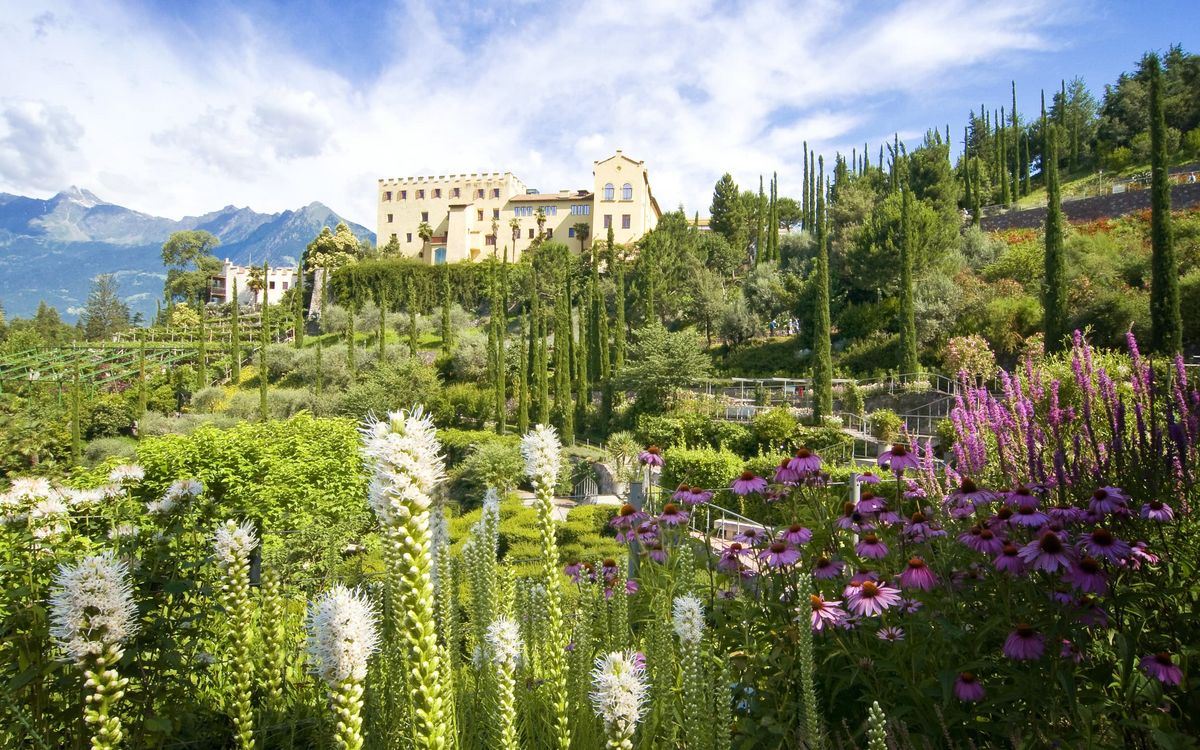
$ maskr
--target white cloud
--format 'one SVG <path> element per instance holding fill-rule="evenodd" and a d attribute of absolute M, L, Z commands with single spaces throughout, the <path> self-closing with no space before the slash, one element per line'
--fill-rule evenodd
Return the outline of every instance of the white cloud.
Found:
<path fill-rule="evenodd" d="M 800 3 L 769 0 L 742 5 L 709 0 L 647 2 L 641 8 L 600 0 L 566 5 L 450 3 L 409 0 L 378 19 L 395 40 L 381 73 L 370 81 L 351 81 L 288 48 L 266 21 L 235 13 L 212 22 L 222 33 L 203 38 L 109 2 L 49 2 L 39 14 L 16 0 L 0 0 L 0 31 L 9 42 L 0 58 L 6 132 L 0 143 L 0 191 L 51 192 L 71 183 L 88 187 L 105 199 L 162 216 L 197 214 L 231 203 L 274 212 L 318 200 L 373 229 L 376 178 L 414 174 L 509 170 L 543 190 L 589 186 L 591 161 L 619 148 L 647 162 L 660 204 L 705 213 L 715 179 L 727 169 L 748 186 L 761 174 L 779 170 L 783 192 L 799 192 L 802 142 L 827 152 L 861 146 L 863 130 L 922 130 L 926 123 L 892 123 L 885 102 L 947 87 L 958 73 L 1003 63 L 1017 52 L 1048 48 L 1047 0 L 998 3 L 913 1 L 852 13 L 833 0 Z"/>

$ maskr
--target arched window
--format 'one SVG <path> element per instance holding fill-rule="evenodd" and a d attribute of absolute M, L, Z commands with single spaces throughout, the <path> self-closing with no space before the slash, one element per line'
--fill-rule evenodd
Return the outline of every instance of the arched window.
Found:
<path fill-rule="evenodd" d="M 614 185 L 611 183 L 607 183 L 604 188 L 604 200 L 610 201 L 614 199 Z"/>
<path fill-rule="evenodd" d="M 623 186 L 623 200 L 633 200 L 633 189 L 631 183 L 625 183 Z"/>

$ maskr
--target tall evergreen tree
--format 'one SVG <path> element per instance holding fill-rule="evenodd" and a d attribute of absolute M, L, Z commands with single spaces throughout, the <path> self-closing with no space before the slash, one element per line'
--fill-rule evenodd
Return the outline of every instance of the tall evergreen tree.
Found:
<path fill-rule="evenodd" d="M 607 236 L 607 245 L 609 256 L 609 264 L 613 274 L 614 288 L 614 297 L 613 364 L 613 371 L 620 370 L 624 365 L 626 345 L 626 319 L 624 259 L 620 257 L 620 253 L 614 241 L 614 231 L 610 225 Z"/>
<path fill-rule="evenodd" d="M 266 294 L 264 293 L 261 308 L 258 367 L 259 401 L 259 415 L 260 421 L 265 422 L 269 420 L 268 395 L 268 373 L 267 350 L 271 339 L 270 332 L 270 308 Z M 264 263 L 264 273 L 267 268 Z"/>
<path fill-rule="evenodd" d="M 809 215 L 810 211 L 809 206 L 810 197 L 809 190 L 809 175 L 808 152 L 807 142 L 805 139 L 803 150 L 803 159 L 804 163 L 803 170 L 802 203 L 802 228 L 806 230 L 812 229 L 809 220 Z"/>
<path fill-rule="evenodd" d="M 570 356 L 571 336 L 571 324 L 570 299 L 567 285 L 564 281 L 561 285 L 561 293 L 555 308 L 554 353 L 555 358 L 554 417 L 563 445 L 571 445 L 574 441 L 574 405 L 571 392 L 571 360 Z"/>
<path fill-rule="evenodd" d="M 294 299 L 294 319 L 293 323 L 294 333 L 294 347 L 301 350 L 304 346 L 305 328 L 305 313 L 304 304 L 305 282 L 303 263 L 299 263 L 297 267 L 297 284 L 293 291 Z"/>
<path fill-rule="evenodd" d="M 767 208 L 767 199 L 764 192 L 763 177 L 760 173 L 760 183 L 758 197 L 756 204 L 755 229 L 755 266 L 769 259 L 769 248 L 766 241 Z"/>
<path fill-rule="evenodd" d="M 518 380 L 517 427 L 519 435 L 525 435 L 529 429 L 530 396 L 529 387 L 529 347 L 527 341 L 528 327 L 528 312 L 521 315 L 520 323 Z"/>
<path fill-rule="evenodd" d="M 745 251 L 745 227 L 747 218 L 744 214 L 739 188 L 729 173 L 725 173 L 715 185 L 710 210 L 710 228 L 723 236 L 739 251 Z"/>
<path fill-rule="evenodd" d="M 590 403 L 591 388 L 588 370 L 591 356 L 588 332 L 590 328 L 590 306 L 585 298 L 580 300 L 578 308 L 577 373 L 577 381 L 575 387 L 577 393 L 576 402 L 576 424 L 582 429 L 584 428 L 587 408 Z"/>
<path fill-rule="evenodd" d="M 408 334 L 409 352 L 411 357 L 417 357 L 419 338 L 418 327 L 417 298 L 415 284 L 411 278 L 406 286 L 406 306 L 408 309 Z"/>
<path fill-rule="evenodd" d="M 1180 304 L 1179 269 L 1174 246 L 1170 212 L 1170 185 L 1168 177 L 1168 150 L 1161 64 L 1157 54 L 1150 53 L 1142 64 L 1147 69 L 1149 81 L 1152 183 L 1151 185 L 1151 233 L 1152 267 L 1150 310 L 1151 318 L 1151 346 L 1154 351 L 1166 354 L 1174 354 L 1182 351 L 1182 324 Z"/>
<path fill-rule="evenodd" d="M 1050 124 L 1044 134 L 1045 174 L 1047 197 L 1047 208 L 1045 228 L 1045 265 L 1042 297 L 1044 312 L 1044 347 L 1049 354 L 1066 349 L 1069 330 L 1067 305 L 1066 262 L 1063 241 L 1063 220 L 1060 191 L 1057 147 L 1058 133 L 1056 125 Z"/>
<path fill-rule="evenodd" d="M 816 192 L 815 221 L 817 237 L 817 248 L 814 269 L 816 291 L 813 333 L 813 364 L 812 369 L 813 413 L 814 421 L 819 424 L 824 417 L 832 414 L 832 373 L 830 290 L 828 243 L 828 229 L 825 217 L 825 187 L 823 171 L 823 156 L 819 159 L 818 184 L 822 187 Z"/>
<path fill-rule="evenodd" d="M 548 328 L 544 309 L 540 309 L 535 316 L 536 340 L 534 374 L 537 385 L 537 420 L 539 424 L 550 424 L 550 410 L 548 364 L 549 360 L 547 345 Z"/>
<path fill-rule="evenodd" d="M 347 315 L 347 330 L 346 334 L 347 346 L 347 365 L 351 383 L 356 382 L 357 378 L 356 355 L 356 311 L 357 304 L 351 300 L 347 305 L 346 309 Z"/>
<path fill-rule="evenodd" d="M 451 310 L 451 291 L 449 267 L 444 265 L 441 270 L 441 350 L 443 355 L 449 356 L 453 345 L 453 334 Z"/>
<path fill-rule="evenodd" d="M 773 173 L 771 184 L 770 203 L 768 215 L 768 238 L 770 246 L 770 252 L 771 260 L 777 262 L 780 260 L 779 253 L 779 218 L 778 195 L 778 178 L 777 173 Z"/>
<path fill-rule="evenodd" d="M 90 340 L 108 340 L 115 334 L 128 329 L 130 322 L 130 308 L 120 299 L 116 276 L 112 274 L 101 274 L 93 280 L 84 311 L 81 317 L 85 337 Z"/>
<path fill-rule="evenodd" d="M 200 390 L 208 385 L 207 362 L 207 341 L 208 335 L 206 323 L 207 313 L 206 304 L 200 303 L 198 307 L 199 319 L 197 346 L 196 390 Z"/>
<path fill-rule="evenodd" d="M 506 434 L 506 359 L 505 355 L 506 311 L 503 305 L 503 297 L 499 279 L 494 278 L 492 285 L 491 319 L 489 328 L 492 345 L 492 359 L 494 364 L 493 379 L 494 406 L 493 413 L 498 434 Z M 497 273 L 493 269 L 493 277 Z"/>
<path fill-rule="evenodd" d="M 919 372 L 918 347 L 916 331 L 913 285 L 913 239 L 910 215 L 911 211 L 912 191 L 906 178 L 902 197 L 900 251 L 900 336 L 901 371 L 907 373 Z"/>
<path fill-rule="evenodd" d="M 380 290 L 378 301 L 379 311 L 379 326 L 377 339 L 378 353 L 377 357 L 378 361 L 378 366 L 382 367 L 386 359 L 386 333 L 387 329 L 386 316 L 389 301 L 385 290 Z"/>
<path fill-rule="evenodd" d="M 241 380 L 241 341 L 240 318 L 240 305 L 237 280 L 236 275 L 233 281 L 231 303 L 231 329 L 230 340 L 231 368 L 230 375 L 232 383 L 236 386 Z"/>

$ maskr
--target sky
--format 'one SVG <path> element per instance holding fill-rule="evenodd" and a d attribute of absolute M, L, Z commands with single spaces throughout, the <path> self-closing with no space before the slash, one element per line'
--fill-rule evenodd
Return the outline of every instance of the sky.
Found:
<path fill-rule="evenodd" d="M 645 162 L 660 206 L 707 214 L 714 182 L 728 170 L 743 187 L 757 189 L 759 174 L 779 173 L 781 195 L 800 195 L 803 141 L 829 157 L 868 142 L 872 154 L 895 133 L 914 146 L 931 126 L 960 135 L 969 109 L 1008 105 L 1015 80 L 1020 111 L 1032 114 L 1039 108 L 1039 90 L 1080 75 L 1097 95 L 1150 49 L 1200 50 L 1200 2 L 1182 1 L 1012 0 L 733 2 L 726 0 L 532 2 L 312 0 L 80 0 L 56 2 L 0 1 L 0 191 L 45 198 L 74 184 L 128 208 L 176 219 L 233 204 L 272 213 L 318 201 L 373 230 L 378 178 L 505 170 L 544 192 L 591 187 L 591 164 L 618 149 Z"/>

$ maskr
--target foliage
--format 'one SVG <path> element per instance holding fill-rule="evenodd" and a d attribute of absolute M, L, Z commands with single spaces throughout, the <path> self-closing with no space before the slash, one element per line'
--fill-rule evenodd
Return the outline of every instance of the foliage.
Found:
<path fill-rule="evenodd" d="M 689 332 L 669 332 L 660 325 L 650 325 L 640 330 L 632 344 L 624 367 L 615 374 L 614 385 L 619 389 L 636 393 L 635 406 L 639 411 L 650 411 L 670 406 L 678 391 L 697 382 L 708 373 L 710 363 L 703 353 L 695 336 Z"/>
<path fill-rule="evenodd" d="M 119 297 L 116 277 L 112 274 L 101 274 L 95 278 L 81 317 L 85 337 L 90 340 L 106 340 L 129 327 L 130 320 L 129 307 Z"/>
<path fill-rule="evenodd" d="M 869 421 L 872 435 L 883 442 L 889 442 L 899 437 L 900 429 L 904 422 L 895 412 L 889 409 L 879 409 L 869 414 Z"/>
<path fill-rule="evenodd" d="M 680 484 L 685 483 L 709 489 L 727 487 L 742 469 L 743 459 L 732 451 L 709 448 L 693 448 L 673 447 L 664 451 L 664 467 L 661 479 L 662 486 L 672 488 Z"/>

